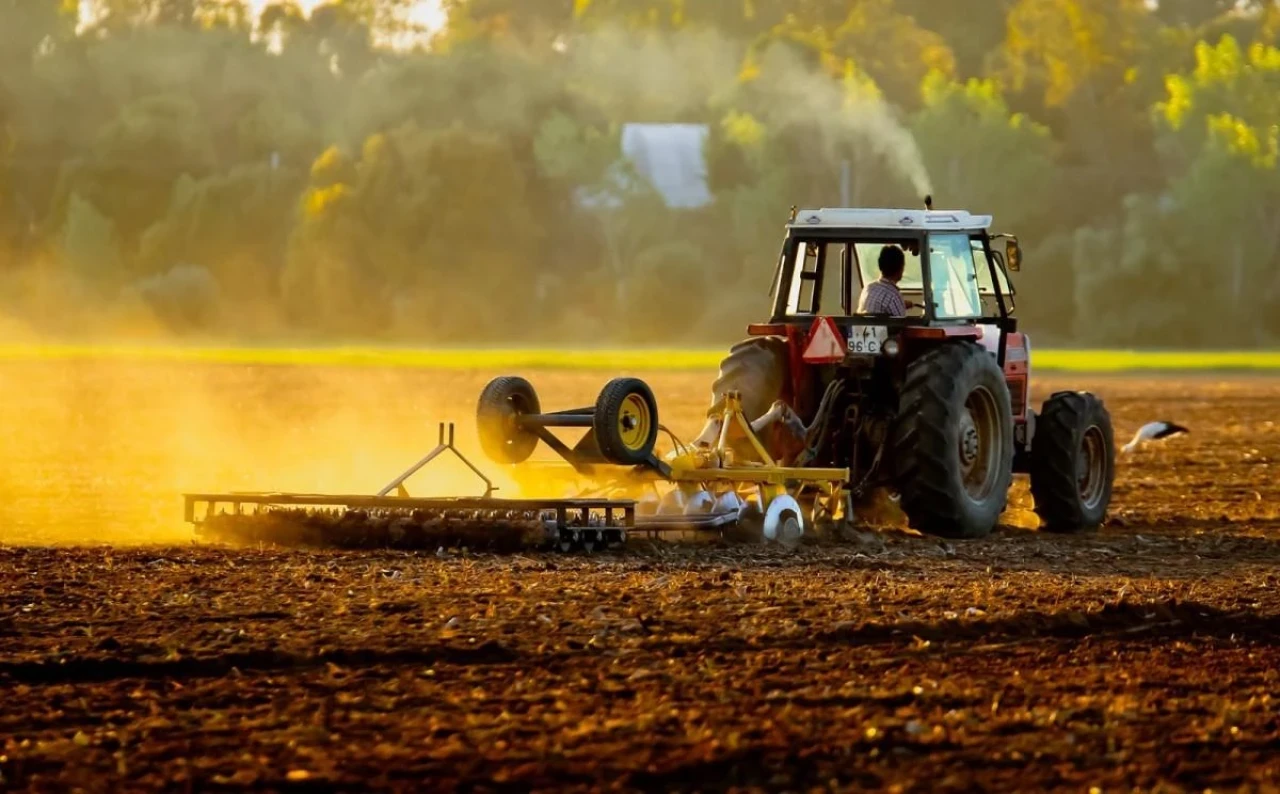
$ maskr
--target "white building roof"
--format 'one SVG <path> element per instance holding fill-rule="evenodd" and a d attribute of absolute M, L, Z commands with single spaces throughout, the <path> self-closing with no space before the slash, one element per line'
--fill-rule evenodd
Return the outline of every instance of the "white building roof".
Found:
<path fill-rule="evenodd" d="M 662 196 L 668 207 L 683 209 L 699 208 L 710 204 L 713 199 L 707 184 L 707 168 L 704 155 L 705 142 L 709 134 L 708 126 L 701 124 L 641 124 L 633 123 L 623 126 L 621 145 L 623 153 Z"/>
<path fill-rule="evenodd" d="M 962 210 L 879 209 L 824 208 L 799 210 L 794 222 L 789 225 L 795 229 L 814 228 L 901 229 L 920 229 L 942 231 L 975 231 L 988 229 L 992 223 L 992 215 L 974 215 Z"/>

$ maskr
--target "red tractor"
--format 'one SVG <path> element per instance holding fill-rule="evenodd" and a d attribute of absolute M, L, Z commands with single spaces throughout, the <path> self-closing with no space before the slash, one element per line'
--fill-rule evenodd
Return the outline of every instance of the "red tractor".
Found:
<path fill-rule="evenodd" d="M 1056 392 L 1037 412 L 1028 405 L 1031 353 L 1030 338 L 1018 328 L 1009 271 L 1019 271 L 1020 251 L 1016 237 L 988 233 L 992 218 L 961 211 L 935 211 L 928 202 L 925 210 L 829 209 L 793 211 L 774 277 L 770 320 L 749 326 L 750 338 L 733 347 L 712 390 L 717 407 L 732 393 L 739 394 L 745 414 L 752 419 L 783 407 L 793 421 L 773 424 L 765 440 L 774 458 L 793 467 L 848 468 L 850 493 L 857 497 L 882 487 L 893 493 L 912 527 L 929 534 L 961 539 L 988 535 L 1005 509 L 1013 474 L 1028 474 L 1036 509 L 1046 530 L 1067 532 L 1096 527 L 1104 521 L 1112 493 L 1115 457 L 1111 419 L 1101 399 L 1087 392 Z M 859 314 L 857 305 L 864 286 L 881 278 L 878 261 L 886 246 L 902 250 L 906 268 L 896 286 L 907 308 L 904 316 Z M 718 432 L 715 408 L 700 440 L 707 444 Z"/>

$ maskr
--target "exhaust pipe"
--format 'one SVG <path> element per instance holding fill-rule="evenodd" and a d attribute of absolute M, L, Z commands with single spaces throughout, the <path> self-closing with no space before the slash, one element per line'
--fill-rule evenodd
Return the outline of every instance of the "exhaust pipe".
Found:
<path fill-rule="evenodd" d="M 925 207 L 927 211 L 931 211 L 933 207 L 933 199 L 932 195 L 927 195 L 924 199 Z"/>

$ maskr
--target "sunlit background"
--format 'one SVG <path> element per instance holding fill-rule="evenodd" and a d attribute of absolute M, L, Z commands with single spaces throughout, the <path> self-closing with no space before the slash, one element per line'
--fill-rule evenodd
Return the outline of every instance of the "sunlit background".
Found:
<path fill-rule="evenodd" d="M 440 0 L 422 0 L 414 4 L 407 14 L 406 21 L 416 29 L 425 33 L 436 30 L 445 23 L 445 13 L 441 6 Z M 95 0 L 79 0 L 81 25 L 91 22 L 96 17 L 100 3 Z M 328 0 L 293 0 L 294 4 L 308 14 L 317 6 L 321 5 Z M 263 8 L 270 4 L 273 0 L 247 0 L 247 5 L 255 17 L 260 14 Z"/>
<path fill-rule="evenodd" d="M 0 340 L 447 346 L 724 346 L 767 311 L 780 233 L 791 206 L 919 206 L 930 193 L 938 206 L 994 215 L 996 231 L 1018 233 L 1026 257 L 1016 280 L 1018 321 L 1046 348 L 1267 349 L 1280 343 L 1280 91 L 1280 3 L 1225 0 L 622 0 L 338 0 L 289 3 L 249 0 L 244 20 L 216 14 L 232 0 L 85 0 L 81 17 L 110 7 L 112 24 L 75 26 L 65 4 L 0 2 Z M 1192 316 L 1231 317 L 1207 332 Z M 271 6 L 298 10 L 252 24 Z M 405 22 L 424 31 L 405 42 Z"/>

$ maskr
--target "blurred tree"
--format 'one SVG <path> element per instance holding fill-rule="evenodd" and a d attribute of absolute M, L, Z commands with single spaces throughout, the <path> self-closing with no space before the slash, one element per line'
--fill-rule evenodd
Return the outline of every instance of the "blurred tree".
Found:
<path fill-rule="evenodd" d="M 1192 159 L 1198 157 L 1213 129 L 1205 120 L 1228 116 L 1256 129 L 1267 130 L 1280 123 L 1280 49 L 1255 42 L 1246 52 L 1233 37 L 1224 36 L 1215 44 L 1200 41 L 1195 48 L 1195 64 L 1190 73 L 1172 74 L 1166 78 L 1167 97 L 1156 105 L 1156 112 L 1164 133 L 1161 138 L 1162 152 L 1172 159 L 1174 167 L 1186 167 Z"/>
<path fill-rule="evenodd" d="M 944 38 L 938 34 L 919 26 L 912 17 L 898 11 L 894 0 L 863 0 L 853 5 L 847 18 L 834 32 L 832 48 L 836 55 L 850 59 L 874 81 L 887 100 L 901 108 L 914 109 L 920 105 L 920 86 L 926 75 L 936 71 L 946 77 L 954 76 L 956 69 L 955 57 Z"/>
<path fill-rule="evenodd" d="M 575 0 L 443 0 L 442 4 L 447 13 L 448 24 L 444 36 L 445 40 L 493 39 L 514 41 L 526 46 L 548 48 L 562 35 L 571 31 L 575 18 Z"/>
<path fill-rule="evenodd" d="M 1010 112 L 994 81 L 972 79 L 964 84 L 955 83 L 937 71 L 927 78 L 923 86 L 924 106 L 911 121 L 938 195 L 949 206 L 978 207 L 997 216 L 1001 225 L 1015 231 L 1053 211 L 1041 202 L 1044 186 L 1053 182 L 1056 176 L 1053 159 L 1055 145 L 1047 129 L 1023 115 Z"/>
<path fill-rule="evenodd" d="M 1274 308 L 1280 300 L 1280 103 L 1280 50 L 1255 43 L 1246 54 L 1234 40 L 1226 36 L 1216 45 L 1202 43 L 1196 47 L 1196 66 L 1190 73 L 1169 76 L 1167 98 L 1155 107 L 1162 128 L 1161 143 L 1173 175 L 1165 191 L 1157 195 L 1134 196 L 1127 202 L 1122 225 L 1081 232 L 1081 251 L 1076 259 L 1079 306 L 1115 303 L 1118 294 L 1143 294 L 1142 303 L 1090 326 L 1093 333 L 1168 340 L 1168 344 L 1204 345 L 1199 330 L 1183 321 L 1183 309 L 1193 295 L 1197 311 L 1231 317 L 1233 322 L 1215 330 L 1214 346 L 1272 344 L 1280 335 Z M 1106 263 L 1118 257 L 1122 266 L 1114 269 Z"/>
<path fill-rule="evenodd" d="M 1018 0 L 1010 13 L 1000 75 L 1011 105 L 1045 122 L 1062 143 L 1062 177 L 1065 196 L 1088 196 L 1087 202 L 1065 200 L 1057 207 L 1062 224 L 1086 224 L 1094 216 L 1120 212 L 1125 196 L 1136 189 L 1146 189 L 1159 182 L 1148 107 L 1152 97 L 1143 91 L 1139 66 L 1159 39 L 1151 10 L 1145 0 Z"/>
<path fill-rule="evenodd" d="M 1222 17 L 1238 9 L 1243 4 L 1235 0 L 1159 0 L 1154 7 L 1155 16 L 1165 25 L 1193 29 L 1198 29 L 1206 23 Z"/>
<path fill-rule="evenodd" d="M 79 196 L 109 220 L 127 262 L 136 250 L 143 231 L 164 213 L 169 204 L 172 186 L 183 175 L 202 177 L 211 171 L 215 164 L 214 146 L 195 103 L 185 97 L 170 95 L 149 97 L 126 105 L 117 118 L 99 133 L 83 159 L 68 167 L 60 191 L 63 196 Z"/>
<path fill-rule="evenodd" d="M 235 168 L 229 172 L 198 180 L 185 176 L 178 179 L 168 213 L 148 229 L 141 240 L 138 272 L 159 275 L 184 262 L 204 266 L 228 297 L 240 301 L 275 297 L 293 215 L 290 201 L 305 184 L 305 173 L 293 168 L 277 168 L 266 163 Z"/>
<path fill-rule="evenodd" d="M 461 338 L 474 316 L 496 335 L 554 320 L 561 334 L 660 334 L 635 307 L 677 292 L 691 318 L 686 333 L 712 335 L 758 312 L 788 206 L 810 204 L 915 205 L 926 188 L 943 202 L 993 214 L 1024 238 L 1030 268 L 1019 278 L 1021 310 L 1040 336 L 1069 344 L 1077 331 L 1109 344 L 1180 340 L 1177 314 L 1204 299 L 1233 316 L 1270 300 L 1270 229 L 1275 208 L 1272 130 L 1280 121 L 1274 46 L 1280 36 L 1280 4 L 1272 0 L 962 0 L 449 0 L 449 23 L 430 50 L 396 49 L 412 0 L 271 0 L 255 19 L 244 0 L 102 0 L 97 20 L 78 28 L 79 1 L 0 0 L 0 260 L 42 261 L 96 285 L 100 301 L 122 286 L 151 303 L 173 301 L 172 322 L 194 322 L 218 296 L 237 301 L 228 319 L 245 324 L 245 294 L 285 301 L 306 328 L 353 334 L 366 330 Z M 620 156 L 621 130 L 634 121 L 704 123 L 710 130 L 705 152 L 714 205 L 694 212 L 671 210 Z M 1090 305 L 1108 307 L 1106 321 L 1088 322 Z M 1151 306 L 1121 305 L 1138 288 Z M 563 308 L 567 291 L 584 299 L 576 312 Z M 1201 282 L 1209 260 L 1218 279 Z"/>
<path fill-rule="evenodd" d="M 259 16 L 258 31 L 270 39 L 281 52 L 288 56 L 314 59 L 334 74 L 354 78 L 364 75 L 375 62 L 373 11 L 363 4 L 334 0 L 314 7 L 307 17 L 293 0 L 268 4 Z"/>
<path fill-rule="evenodd" d="M 535 273 L 526 266 L 529 252 L 537 249 L 540 233 L 528 208 L 527 183 L 511 149 L 497 136 L 457 127 L 428 131 L 411 124 L 366 140 L 359 161 L 351 162 L 334 149 L 321 156 L 313 168 L 310 188 L 303 196 L 301 221 L 293 233 L 282 281 L 283 296 L 293 319 L 303 326 L 350 334 L 411 330 L 445 340 L 517 334 L 534 309 Z"/>
<path fill-rule="evenodd" d="M 1144 45 L 1149 28 L 1146 23 L 1150 12 L 1144 0 L 1019 0 L 1010 11 L 1005 45 L 1006 75 L 1014 91 L 1040 90 L 1046 107 L 1061 107 L 1079 92 L 1083 92 L 1099 105 L 1103 95 L 1122 84 Z"/>
<path fill-rule="evenodd" d="M 36 75 L 37 63 L 40 57 L 65 47 L 74 37 L 77 10 L 75 2 L 33 2 L 29 0 L 0 0 L 0 268 L 13 264 L 30 253 L 38 241 L 34 238 L 38 216 L 33 194 L 34 186 L 50 181 L 56 165 L 39 156 L 38 145 L 42 131 L 32 108 L 41 102 L 41 91 Z"/>
<path fill-rule="evenodd" d="M 119 33 L 127 28 L 148 25 L 159 25 L 185 27 L 228 25 L 240 27 L 247 25 L 249 16 L 247 4 L 242 0 L 137 0 L 94 0 L 86 5 L 94 20 L 93 29 L 99 33 Z"/>
<path fill-rule="evenodd" d="M 99 288 L 105 292 L 109 285 L 119 283 L 122 260 L 114 225 L 110 219 L 90 202 L 73 193 L 69 198 L 65 221 L 61 230 L 60 247 L 67 267 L 86 284 Z"/>
<path fill-rule="evenodd" d="M 912 17 L 917 25 L 939 35 L 954 56 L 958 75 L 967 77 L 978 76 L 986 73 L 992 54 L 998 51 L 1007 34 L 1006 20 L 1015 0 L 987 0 L 983 2 L 956 2 L 940 3 L 935 0 L 897 0 L 896 7 L 900 13 Z"/>

